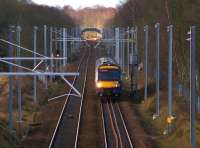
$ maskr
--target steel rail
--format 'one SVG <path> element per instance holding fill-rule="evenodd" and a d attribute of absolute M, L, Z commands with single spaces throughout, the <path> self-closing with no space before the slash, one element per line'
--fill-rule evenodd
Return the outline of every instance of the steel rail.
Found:
<path fill-rule="evenodd" d="M 133 145 L 131 140 L 130 135 L 127 129 L 127 127 L 125 123 L 125 121 L 122 114 L 121 110 L 119 106 L 119 104 L 117 104 L 117 108 L 119 112 L 121 120 L 122 120 L 123 125 L 126 132 L 127 137 L 129 142 L 129 144 L 131 147 L 132 148 L 133 148 Z"/>
<path fill-rule="evenodd" d="M 117 122 L 117 120 L 116 115 L 114 110 L 113 105 L 114 104 L 110 103 L 111 108 L 110 108 L 113 114 L 113 117 L 115 122 L 116 130 L 118 134 L 119 142 L 121 148 L 123 148 L 122 138 L 120 133 L 119 126 Z"/>
<path fill-rule="evenodd" d="M 107 148 L 109 147 L 108 141 L 111 141 L 108 139 L 108 135 L 109 135 L 107 130 L 105 129 L 107 129 L 106 124 L 110 124 L 112 132 L 112 136 L 110 137 L 114 136 L 115 148 L 118 148 L 119 147 L 118 142 L 118 138 L 115 127 L 113 121 L 111 112 L 109 108 L 109 103 L 107 102 L 105 103 L 101 103 L 102 113 L 103 128 L 104 132 L 104 139 L 106 147 Z M 107 121 L 109 123 L 106 123 L 106 115 L 107 114 L 109 119 L 108 120 L 110 121 Z"/>
<path fill-rule="evenodd" d="M 55 129 L 49 145 L 49 148 L 52 148 L 57 134 L 60 124 L 61 123 L 65 108 L 67 107 L 68 102 L 70 95 L 69 96 L 68 95 L 65 101 L 60 115 Z M 82 58 L 78 66 L 77 71 L 77 73 L 80 69 L 81 65 L 83 62 L 83 60 L 86 55 L 86 52 L 82 57 Z M 77 78 L 77 76 L 75 76 L 73 80 L 72 85 L 74 85 Z M 70 94 L 71 94 L 72 90 L 72 88 L 70 88 L 69 93 Z"/>
<path fill-rule="evenodd" d="M 118 138 L 121 138 L 119 137 L 118 136 L 119 133 L 116 131 L 114 124 L 112 115 L 111 111 L 109 107 L 109 103 L 106 104 L 106 105 L 108 109 L 109 116 L 111 124 L 111 127 L 115 138 L 116 144 L 116 148 L 117 148 L 119 147 L 118 142 Z M 115 120 L 115 122 L 116 122 L 116 121 Z M 118 134 L 117 135 L 117 133 L 118 133 Z M 120 139 L 120 141 L 121 141 L 121 140 Z M 120 144 L 120 146 L 121 146 L 121 145 Z"/>
<path fill-rule="evenodd" d="M 105 148 L 107 148 L 108 147 L 106 135 L 105 124 L 105 122 L 104 117 L 105 119 L 103 111 L 102 103 L 101 102 L 100 106 L 102 113 L 102 120 L 103 130 L 104 138 Z"/>
<path fill-rule="evenodd" d="M 102 104 L 101 103 L 102 117 L 103 125 L 104 135 L 104 139 L 106 146 L 106 148 L 109 147 L 108 142 L 107 144 L 108 138 L 108 133 L 106 133 L 106 124 L 110 124 L 112 131 L 112 133 L 115 139 L 116 145 L 115 147 L 118 148 L 126 148 L 127 144 L 128 144 L 130 148 L 133 148 L 133 144 L 130 137 L 129 133 L 127 129 L 127 127 L 120 108 L 117 102 L 116 104 L 111 101 L 110 102 L 106 102 L 106 104 L 107 110 L 104 109 Z M 105 114 L 107 113 L 109 117 L 109 121 L 106 121 L 109 123 L 106 123 L 105 118 Z M 121 134 L 122 133 L 126 136 L 124 137 L 122 139 L 122 134 Z M 126 139 L 126 145 L 124 145 L 125 143 L 124 138 Z"/>
<path fill-rule="evenodd" d="M 79 111 L 78 124 L 77 128 L 76 137 L 75 141 L 74 148 L 77 148 L 78 144 L 78 139 L 80 127 L 81 117 L 82 113 L 83 99 L 84 101 L 85 91 L 86 86 L 88 71 L 89 59 L 91 55 L 91 51 L 90 50 L 89 55 L 87 59 L 86 72 L 85 71 L 84 85 L 82 91 L 81 103 Z"/>

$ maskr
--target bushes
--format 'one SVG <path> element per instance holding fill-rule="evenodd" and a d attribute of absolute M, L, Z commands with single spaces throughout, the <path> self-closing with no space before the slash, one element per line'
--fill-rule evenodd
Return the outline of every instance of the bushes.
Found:
<path fill-rule="evenodd" d="M 43 25 L 45 24 L 53 26 L 71 26 L 75 25 L 75 23 L 73 19 L 66 14 L 65 15 L 64 11 L 53 7 L 43 6 L 38 6 L 40 5 L 22 3 L 12 0 L 0 0 L 0 27 L 2 31 L 2 28 L 6 28 L 10 25 L 18 25 L 16 24 L 23 25 L 32 25 L 30 26 L 37 25 Z"/>
<path fill-rule="evenodd" d="M 32 49 L 33 45 L 32 41 L 33 27 L 33 26 L 37 26 L 41 27 L 46 24 L 48 26 L 61 27 L 65 26 L 66 27 L 71 27 L 76 25 L 75 21 L 68 15 L 63 10 L 52 7 L 44 6 L 37 5 L 30 2 L 30 0 L 0 0 L 0 38 L 4 38 L 4 39 L 8 40 L 8 27 L 11 25 L 20 25 L 22 28 L 22 33 L 21 37 L 22 41 L 22 46 Z M 8 48 L 8 46 L 0 42 L 0 56 L 6 56 L 7 54 L 6 50 L 4 50 Z M 43 47 L 43 36 L 42 32 L 43 30 L 38 31 L 38 35 L 40 38 L 38 42 L 38 48 L 42 49 Z M 15 32 L 13 39 L 14 37 L 14 42 L 16 37 L 16 33 Z"/>

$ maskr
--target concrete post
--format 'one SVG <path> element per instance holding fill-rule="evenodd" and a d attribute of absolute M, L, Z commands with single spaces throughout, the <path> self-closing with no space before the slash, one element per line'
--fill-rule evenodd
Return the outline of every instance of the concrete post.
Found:
<path fill-rule="evenodd" d="M 196 26 L 192 26 L 190 30 L 191 37 L 190 46 L 190 100 L 191 98 L 190 105 L 190 148 L 196 148 Z"/>
<path fill-rule="evenodd" d="M 115 28 L 115 59 L 118 64 L 120 63 L 119 56 L 119 28 Z"/>
<path fill-rule="evenodd" d="M 34 26 L 33 31 L 33 37 L 34 35 L 33 40 L 33 44 L 34 58 L 36 58 L 36 54 L 37 42 L 37 33 L 38 27 Z M 33 97 L 34 103 L 37 103 L 37 76 L 34 76 L 33 81 Z M 37 63 L 36 64 L 36 60 L 34 60 L 34 67 L 35 67 Z"/>
<path fill-rule="evenodd" d="M 9 88 L 8 103 L 8 125 L 9 129 L 11 129 L 12 131 L 13 127 L 13 77 L 11 76 L 9 76 Z M 13 38 L 14 26 L 10 26 L 9 29 L 9 42 L 13 43 Z M 9 57 L 12 57 L 13 55 L 13 46 L 9 44 Z M 13 67 L 10 63 L 9 68 L 9 72 L 13 72 Z M 13 62 L 12 60 L 9 62 Z"/>
<path fill-rule="evenodd" d="M 160 25 L 158 22 L 155 26 L 156 32 L 156 101 L 157 99 L 156 104 L 156 115 L 159 116 L 160 114 Z"/>
<path fill-rule="evenodd" d="M 48 26 L 44 25 L 44 55 L 47 56 L 47 27 Z M 49 88 L 48 87 L 48 79 L 46 78 L 48 78 L 46 75 L 45 80 L 45 89 Z M 47 62 L 47 60 L 44 61 L 45 65 L 45 71 L 47 71 L 47 65 L 48 67 Z"/>
<path fill-rule="evenodd" d="M 18 108 L 18 121 L 21 122 L 22 120 L 22 95 L 21 88 L 22 90 L 21 85 L 21 79 L 19 76 L 17 79 L 17 92 Z M 21 27 L 19 26 L 17 26 L 16 30 L 17 36 L 17 40 L 16 38 L 17 45 L 21 46 Z M 20 57 L 21 55 L 21 48 L 18 47 L 17 50 L 17 57 Z M 20 60 L 16 62 L 18 63 L 16 64 L 21 65 L 21 61 Z M 22 70 L 19 68 L 17 68 L 17 71 L 19 72 Z"/>
<path fill-rule="evenodd" d="M 168 37 L 168 49 L 169 53 L 168 58 L 168 118 L 171 118 L 172 116 L 172 99 L 173 95 L 172 97 L 173 93 L 172 95 L 173 85 L 173 71 L 172 73 L 173 67 L 173 26 L 171 25 L 167 27 Z M 171 123 L 168 123 L 168 133 L 172 132 L 171 131 Z"/>
<path fill-rule="evenodd" d="M 149 42 L 148 35 L 149 37 L 148 33 L 149 34 L 148 26 L 145 26 L 144 29 L 145 34 L 143 35 L 145 35 L 144 40 L 145 40 L 144 45 L 145 43 L 144 47 L 145 53 L 145 58 L 144 63 L 145 69 L 144 73 L 145 71 L 145 81 L 144 96 L 144 100 L 147 100 L 148 94 L 148 89 L 147 91 L 148 87 L 148 40 Z"/>

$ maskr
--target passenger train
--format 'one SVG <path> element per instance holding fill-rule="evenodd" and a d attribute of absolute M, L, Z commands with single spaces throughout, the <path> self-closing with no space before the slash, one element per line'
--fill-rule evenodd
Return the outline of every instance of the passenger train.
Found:
<path fill-rule="evenodd" d="M 102 58 L 96 60 L 95 77 L 96 91 L 97 95 L 101 97 L 104 96 L 120 96 L 122 91 L 122 74 L 120 66 L 113 60 L 110 58 L 106 57 L 102 57 Z"/>

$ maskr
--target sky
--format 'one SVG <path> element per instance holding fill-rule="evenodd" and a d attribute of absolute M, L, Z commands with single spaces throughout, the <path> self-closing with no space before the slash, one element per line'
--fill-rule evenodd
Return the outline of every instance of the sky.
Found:
<path fill-rule="evenodd" d="M 88 7 L 96 5 L 101 5 L 107 7 L 114 7 L 119 4 L 121 3 L 119 2 L 123 0 L 31 0 L 34 2 L 38 4 L 42 4 L 52 6 L 57 6 L 62 7 L 66 5 L 69 5 L 75 9 L 78 9 L 80 7 Z"/>

